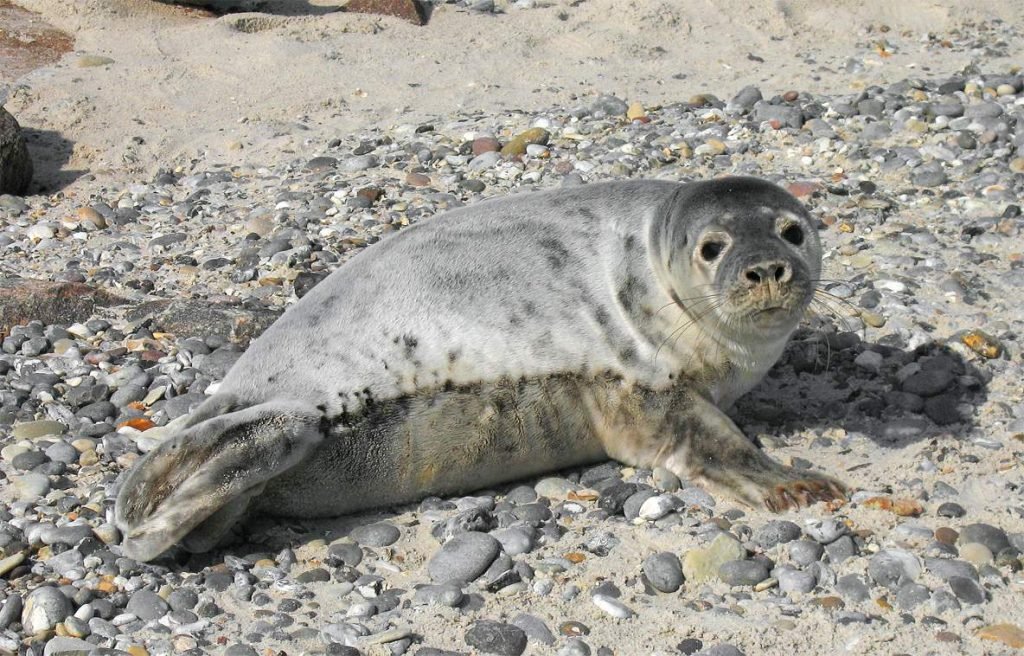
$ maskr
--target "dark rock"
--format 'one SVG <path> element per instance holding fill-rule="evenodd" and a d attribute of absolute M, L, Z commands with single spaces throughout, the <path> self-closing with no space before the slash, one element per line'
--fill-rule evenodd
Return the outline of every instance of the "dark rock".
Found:
<path fill-rule="evenodd" d="M 0 194 L 23 195 L 27 190 L 33 176 L 33 164 L 23 137 L 20 126 L 16 120 L 7 110 L 0 106 Z"/>
<path fill-rule="evenodd" d="M 24 324 L 36 319 L 46 324 L 66 324 L 85 321 L 93 315 L 97 307 L 116 305 L 125 302 L 121 298 L 102 290 L 80 283 L 62 282 L 17 278 L 0 278 L 0 333 L 8 332 L 12 326 Z"/>
<path fill-rule="evenodd" d="M 488 620 L 482 620 L 475 623 L 473 627 L 466 633 L 465 640 L 467 644 L 485 654 L 495 654 L 501 656 L 519 656 L 525 650 L 527 643 L 527 637 L 525 632 L 517 626 L 500 622 Z"/>
<path fill-rule="evenodd" d="M 416 25 L 424 25 L 427 21 L 427 13 L 422 4 L 417 0 L 350 0 L 344 7 L 345 12 L 365 13 L 392 16 L 406 20 Z"/>
<path fill-rule="evenodd" d="M 265 308 L 244 308 L 215 304 L 200 300 L 161 300 L 143 304 L 129 312 L 127 318 L 131 321 L 140 322 L 146 319 L 152 319 L 155 325 L 167 332 L 184 335 L 201 335 L 205 337 L 216 336 L 238 343 L 244 344 L 257 337 L 281 315 L 278 311 Z"/>

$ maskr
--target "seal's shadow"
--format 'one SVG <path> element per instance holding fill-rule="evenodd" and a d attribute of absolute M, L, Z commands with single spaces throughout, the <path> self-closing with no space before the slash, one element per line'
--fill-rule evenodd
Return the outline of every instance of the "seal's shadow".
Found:
<path fill-rule="evenodd" d="M 22 127 L 22 132 L 32 160 L 34 169 L 32 187 L 36 193 L 53 193 L 63 189 L 88 172 L 84 170 L 73 170 L 65 168 L 72 158 L 74 143 L 55 131 Z"/>
<path fill-rule="evenodd" d="M 821 432 L 836 428 L 868 437 L 881 447 L 896 448 L 942 436 L 971 434 L 976 427 L 976 410 L 986 401 L 988 375 L 947 344 L 932 341 L 913 348 L 903 348 L 887 337 L 878 342 L 864 341 L 858 333 L 847 332 L 831 333 L 801 329 L 791 341 L 781 359 L 757 387 L 738 401 L 729 413 L 748 436 L 763 432 L 779 436 L 791 435 L 800 429 Z"/>

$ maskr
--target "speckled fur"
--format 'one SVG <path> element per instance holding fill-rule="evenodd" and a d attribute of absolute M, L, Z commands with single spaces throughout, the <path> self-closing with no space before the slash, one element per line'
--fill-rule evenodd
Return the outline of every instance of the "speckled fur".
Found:
<path fill-rule="evenodd" d="M 141 461 L 123 484 L 116 511 L 128 554 L 149 560 L 190 533 L 189 547 L 208 548 L 247 509 L 303 517 L 331 515 L 489 485 L 610 456 L 634 465 L 664 465 L 679 474 L 723 487 L 749 502 L 784 507 L 842 495 L 841 487 L 826 478 L 793 474 L 756 450 L 721 410 L 751 388 L 777 359 L 808 304 L 820 269 L 820 244 L 803 206 L 776 186 L 749 178 L 727 178 L 703 183 L 639 181 L 600 184 L 518 196 L 455 210 L 398 234 L 361 253 L 310 292 L 259 338 L 228 374 L 219 391 L 190 418 L 172 427 L 170 440 Z M 710 239 L 721 246 L 721 256 L 705 262 L 699 249 Z M 796 224 L 802 243 L 790 243 L 779 235 Z"/>

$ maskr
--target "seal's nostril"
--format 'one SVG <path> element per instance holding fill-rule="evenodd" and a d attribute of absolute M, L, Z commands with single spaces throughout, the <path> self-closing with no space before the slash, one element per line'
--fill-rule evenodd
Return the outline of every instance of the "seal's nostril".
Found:
<path fill-rule="evenodd" d="M 784 265 L 780 265 L 776 267 L 774 276 L 776 281 L 782 281 L 786 277 L 787 271 L 787 267 Z"/>
<path fill-rule="evenodd" d="M 756 270 L 751 269 L 746 272 L 745 276 L 747 280 L 751 282 L 756 284 L 761 282 L 761 276 Z"/>

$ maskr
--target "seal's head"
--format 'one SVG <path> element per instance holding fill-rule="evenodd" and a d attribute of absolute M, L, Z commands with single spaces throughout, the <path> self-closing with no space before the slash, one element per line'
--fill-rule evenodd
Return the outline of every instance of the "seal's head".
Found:
<path fill-rule="evenodd" d="M 801 203 L 780 187 L 759 179 L 743 177 L 728 177 L 684 186 L 674 200 L 666 221 L 656 228 L 653 238 L 665 283 L 676 301 L 694 321 L 745 341 L 752 337 L 774 338 L 789 334 L 796 326 L 812 299 L 821 268 L 821 248 L 819 238 L 808 213 Z"/>

